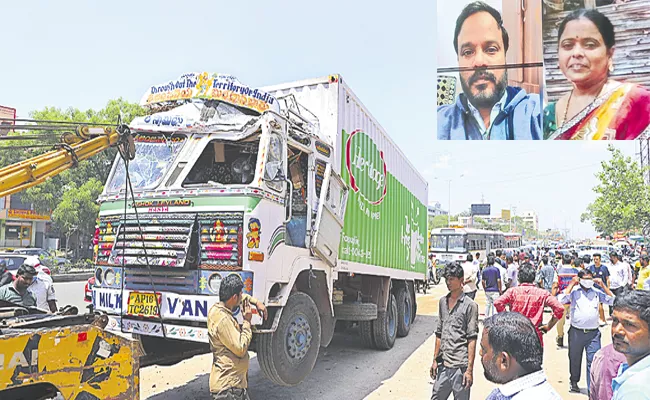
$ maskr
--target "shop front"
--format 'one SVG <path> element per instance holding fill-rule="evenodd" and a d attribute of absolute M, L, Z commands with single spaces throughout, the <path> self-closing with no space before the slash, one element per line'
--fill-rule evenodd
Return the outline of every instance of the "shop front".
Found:
<path fill-rule="evenodd" d="M 12 209 L 0 210 L 0 248 L 34 247 L 39 248 L 44 246 L 44 241 L 48 222 L 50 221 L 50 216 L 39 214 L 32 210 Z"/>

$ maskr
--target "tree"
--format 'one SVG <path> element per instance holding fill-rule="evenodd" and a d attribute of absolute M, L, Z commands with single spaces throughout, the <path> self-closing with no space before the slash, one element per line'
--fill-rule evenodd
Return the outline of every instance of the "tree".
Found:
<path fill-rule="evenodd" d="M 86 238 L 90 236 L 90 232 L 94 232 L 94 227 L 97 216 L 99 212 L 99 206 L 96 202 L 96 200 L 103 190 L 103 183 L 95 178 L 91 178 L 90 180 L 79 187 L 74 183 L 70 183 L 63 194 L 58 205 L 52 214 L 52 219 L 66 237 L 66 245 L 68 246 L 70 236 L 76 231 L 80 238 Z M 79 243 L 84 243 L 80 239 Z"/>
<path fill-rule="evenodd" d="M 58 230 L 69 238 L 74 229 L 79 229 L 78 234 L 86 240 L 86 236 L 94 226 L 99 207 L 92 208 L 87 201 L 91 197 L 93 205 L 101 192 L 106 181 L 117 152 L 116 149 L 108 149 L 80 163 L 77 167 L 69 169 L 43 183 L 19 193 L 23 202 L 33 204 L 36 211 L 43 213 L 52 212 L 54 231 Z M 32 119 L 44 121 L 60 121 L 93 124 L 117 124 L 120 119 L 122 123 L 130 123 L 135 117 L 145 115 L 146 111 L 136 103 L 131 103 L 121 98 L 110 100 L 103 109 L 82 111 L 73 107 L 63 110 L 52 106 L 30 113 Z M 61 132 L 44 132 L 42 140 L 16 140 L 0 142 L 0 168 L 35 156 L 52 149 L 34 146 L 41 144 L 53 145 L 58 142 Z M 34 135 L 34 132 L 14 132 L 12 136 Z M 19 146 L 27 148 L 3 151 L 2 147 Z M 77 194 L 84 197 L 80 200 L 74 198 Z"/>
<path fill-rule="evenodd" d="M 433 217 L 429 219 L 429 231 L 433 229 L 448 227 L 448 216 L 446 215 L 439 215 Z"/>
<path fill-rule="evenodd" d="M 590 221 L 598 232 L 604 235 L 611 235 L 618 231 L 626 231 L 647 227 L 650 222 L 650 191 L 643 179 L 643 169 L 630 157 L 625 157 L 621 151 L 610 145 L 607 150 L 611 152 L 611 160 L 601 162 L 601 171 L 596 174 L 600 183 L 592 189 L 597 195 L 595 201 L 588 205 L 586 212 L 581 215 L 581 222 Z"/>

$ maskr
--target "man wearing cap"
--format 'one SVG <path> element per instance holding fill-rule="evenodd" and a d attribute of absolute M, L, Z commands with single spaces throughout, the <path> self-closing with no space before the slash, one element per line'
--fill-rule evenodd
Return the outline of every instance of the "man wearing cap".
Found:
<path fill-rule="evenodd" d="M 36 300 L 33 295 L 28 289 L 37 273 L 33 266 L 25 265 L 21 265 L 18 269 L 16 275 L 16 280 L 11 284 L 0 287 L 0 300 L 9 302 L 26 307 L 36 307 Z"/>
<path fill-rule="evenodd" d="M 0 287 L 7 285 L 13 282 L 13 275 L 7 270 L 6 261 L 4 260 L 0 260 Z"/>
<path fill-rule="evenodd" d="M 44 310 L 48 310 L 53 313 L 57 312 L 56 295 L 52 278 L 41 269 L 35 269 L 40 263 L 37 257 L 30 257 L 25 260 L 24 265 L 33 266 L 37 273 L 28 289 L 36 299 L 37 307 Z"/>

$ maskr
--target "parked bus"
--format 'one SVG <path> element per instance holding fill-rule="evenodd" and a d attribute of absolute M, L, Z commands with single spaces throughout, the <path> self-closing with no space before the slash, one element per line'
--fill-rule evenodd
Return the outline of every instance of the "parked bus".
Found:
<path fill-rule="evenodd" d="M 511 250 L 520 248 L 523 244 L 522 239 L 522 235 L 519 233 L 504 233 L 505 243 L 506 241 L 505 247 L 507 250 Z"/>
<path fill-rule="evenodd" d="M 498 249 L 503 249 L 507 247 L 505 235 L 501 232 L 468 228 L 440 228 L 431 230 L 430 244 L 430 252 L 438 263 L 446 263 L 456 261 L 465 261 L 468 253 L 474 255 L 480 252 L 480 259 L 484 260 L 487 254 Z"/>

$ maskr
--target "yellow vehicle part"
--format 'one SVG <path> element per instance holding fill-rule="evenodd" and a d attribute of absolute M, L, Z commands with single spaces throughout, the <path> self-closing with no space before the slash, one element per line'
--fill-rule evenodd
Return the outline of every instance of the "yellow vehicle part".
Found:
<path fill-rule="evenodd" d="M 41 183 L 76 165 L 80 161 L 87 159 L 119 143 L 122 136 L 117 128 L 103 127 L 99 128 L 86 126 L 79 126 L 74 134 L 70 133 L 62 135 L 62 149 L 50 151 L 32 158 L 0 169 L 0 198 L 23 190 Z M 135 150 L 132 137 L 128 139 L 127 146 L 131 159 Z"/>
<path fill-rule="evenodd" d="M 64 328 L 45 328 L 33 329 L 25 332 L 11 333 L 0 336 L 0 399 L 37 399 L 36 395 L 42 387 L 51 385 L 57 389 L 66 400 L 81 399 L 85 400 L 100 399 L 139 400 L 139 348 L 136 341 L 126 339 L 103 330 L 93 325 L 80 325 Z"/>

